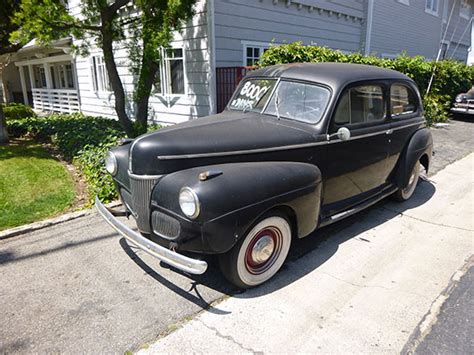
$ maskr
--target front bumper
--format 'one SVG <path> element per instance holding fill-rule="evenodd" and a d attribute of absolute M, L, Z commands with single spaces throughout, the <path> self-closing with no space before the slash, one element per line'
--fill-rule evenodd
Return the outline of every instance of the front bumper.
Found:
<path fill-rule="evenodd" d="M 454 113 L 472 115 L 474 115 L 474 106 L 469 106 L 471 107 L 455 107 L 451 108 L 451 112 Z"/>
<path fill-rule="evenodd" d="M 207 265 L 206 261 L 190 258 L 163 247 L 146 238 L 123 223 L 118 220 L 96 197 L 95 205 L 99 213 L 106 221 L 110 225 L 125 238 L 136 246 L 165 263 L 170 265 L 182 271 L 194 274 L 203 274 L 207 269 Z"/>

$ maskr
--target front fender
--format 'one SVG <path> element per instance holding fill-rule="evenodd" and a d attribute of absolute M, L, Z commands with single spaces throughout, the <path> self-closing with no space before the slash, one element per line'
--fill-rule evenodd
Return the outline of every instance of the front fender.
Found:
<path fill-rule="evenodd" d="M 321 172 L 316 166 L 304 163 L 288 162 L 253 162 L 216 165 L 183 170 L 163 177 L 156 186 L 152 194 L 152 204 L 168 210 L 185 218 L 179 206 L 178 198 L 180 190 L 185 186 L 192 188 L 198 196 L 201 206 L 201 212 L 194 222 L 200 225 L 203 242 L 214 252 L 224 252 L 230 249 L 235 243 L 263 213 L 273 208 L 278 207 L 289 209 L 296 223 L 296 232 L 298 236 L 302 237 L 312 232 L 316 227 L 319 215 L 321 183 Z M 202 182 L 199 178 L 199 174 L 208 170 L 218 171 L 223 173 Z"/>
<path fill-rule="evenodd" d="M 426 160 L 422 158 L 422 163 L 428 172 L 433 150 L 433 141 L 431 131 L 427 128 L 423 128 L 418 130 L 413 134 L 401 155 L 397 171 L 396 180 L 398 187 L 403 187 L 407 185 L 412 171 L 415 164 L 422 156 L 426 155 Z"/>

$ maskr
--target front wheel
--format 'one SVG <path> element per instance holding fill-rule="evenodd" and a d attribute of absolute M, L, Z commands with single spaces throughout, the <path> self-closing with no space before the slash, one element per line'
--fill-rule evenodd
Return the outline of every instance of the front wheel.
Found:
<path fill-rule="evenodd" d="M 401 188 L 395 192 L 394 197 L 396 200 L 401 202 L 406 201 L 411 198 L 416 188 L 419 179 L 421 166 L 419 161 L 418 160 L 415 164 L 410 176 L 409 181 L 406 187 L 402 188 Z"/>
<path fill-rule="evenodd" d="M 292 235 L 291 227 L 287 219 L 283 215 L 276 214 L 264 218 L 253 227 L 247 235 L 243 238 L 227 253 L 219 256 L 220 266 L 225 277 L 232 283 L 241 288 L 247 288 L 259 285 L 265 282 L 275 275 L 283 264 L 288 254 L 291 243 Z"/>

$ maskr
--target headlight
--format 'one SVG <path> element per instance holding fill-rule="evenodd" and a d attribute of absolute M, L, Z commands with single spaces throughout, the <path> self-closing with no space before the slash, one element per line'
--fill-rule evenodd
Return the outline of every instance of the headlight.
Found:
<path fill-rule="evenodd" d="M 195 218 L 199 215 L 200 211 L 200 207 L 199 200 L 196 194 L 190 187 L 185 187 L 181 189 L 179 196 L 179 204 L 181 209 L 184 214 L 190 218 Z"/>
<path fill-rule="evenodd" d="M 463 101 L 463 96 L 464 95 L 460 94 L 456 96 L 455 100 L 458 104 L 459 103 Z"/>
<path fill-rule="evenodd" d="M 116 155 L 109 151 L 105 160 L 105 167 L 108 172 L 113 176 L 117 173 L 117 167 L 118 169 L 117 161 L 115 156 Z"/>

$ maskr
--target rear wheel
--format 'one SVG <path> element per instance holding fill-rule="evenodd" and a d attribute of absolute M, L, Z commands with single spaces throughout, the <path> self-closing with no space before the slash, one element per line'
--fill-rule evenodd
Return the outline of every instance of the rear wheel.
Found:
<path fill-rule="evenodd" d="M 276 214 L 262 218 L 228 253 L 219 256 L 221 269 L 226 278 L 240 288 L 247 288 L 259 285 L 273 277 L 282 266 L 287 256 L 291 243 L 292 236 L 291 227 L 287 219 L 283 215 Z"/>
<path fill-rule="evenodd" d="M 411 198 L 416 188 L 419 179 L 420 173 L 421 165 L 419 161 L 417 161 L 410 175 L 409 181 L 407 185 L 403 188 L 401 188 L 395 192 L 394 197 L 396 200 L 401 202 L 406 201 Z"/>

